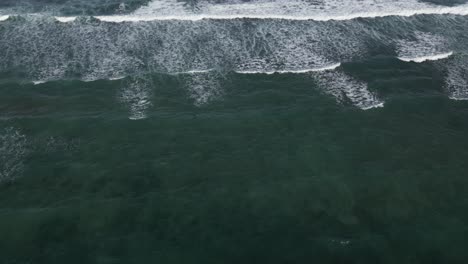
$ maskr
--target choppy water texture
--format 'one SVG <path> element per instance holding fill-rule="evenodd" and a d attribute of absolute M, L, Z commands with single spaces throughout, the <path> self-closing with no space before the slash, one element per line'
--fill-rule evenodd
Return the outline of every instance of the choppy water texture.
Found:
<path fill-rule="evenodd" d="M 128 1 L 8 0 L 0 2 L 0 261 L 7 264 L 46 263 L 440 263 L 466 263 L 468 259 L 468 139 L 468 5 L 467 1 L 300 0 L 216 1 L 134 0 Z"/>

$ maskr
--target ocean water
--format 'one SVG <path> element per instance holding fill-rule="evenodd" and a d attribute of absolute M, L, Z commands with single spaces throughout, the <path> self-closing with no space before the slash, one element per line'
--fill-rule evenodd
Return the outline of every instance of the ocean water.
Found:
<path fill-rule="evenodd" d="M 0 0 L 0 264 L 81 263 L 105 264 L 130 263 L 403 263 L 468 263 L 468 70 L 468 2 L 463 0 L 321 0 L 187 1 L 165 0 Z"/>

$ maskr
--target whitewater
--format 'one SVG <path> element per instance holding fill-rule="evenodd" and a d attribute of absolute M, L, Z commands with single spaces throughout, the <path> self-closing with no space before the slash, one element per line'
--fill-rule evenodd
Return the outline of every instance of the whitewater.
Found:
<path fill-rule="evenodd" d="M 411 0 L 399 1 L 386 1 L 380 0 L 374 1 L 370 0 L 360 1 L 356 0 L 344 1 L 327 0 L 317 4 L 295 0 L 257 1 L 241 3 L 221 3 L 219 4 L 203 2 L 197 5 L 195 11 L 180 2 L 168 0 L 166 1 L 153 1 L 147 6 L 143 7 L 131 14 L 118 16 L 97 16 L 96 18 L 102 21 L 109 22 L 131 22 L 161 20 L 190 20 L 194 21 L 206 19 L 240 19 L 244 18 L 255 19 L 312 20 L 318 21 L 341 20 L 350 20 L 358 18 L 370 18 L 392 16 L 401 16 L 406 17 L 425 14 L 439 14 L 468 15 L 468 4 L 451 7 L 443 7 Z M 71 22 L 73 18 L 59 17 L 58 21 Z"/>
<path fill-rule="evenodd" d="M 317 2 L 311 2 L 296 0 L 285 0 L 263 1 L 218 3 L 204 1 L 190 4 L 174 0 L 156 0 L 128 14 L 93 16 L 98 20 L 117 23 L 126 22 L 138 22 L 162 20 L 178 20 L 195 21 L 207 19 L 226 20 L 249 18 L 253 19 L 311 20 L 317 21 L 342 20 L 350 20 L 360 18 L 372 18 L 392 16 L 407 17 L 417 15 L 426 15 L 443 14 L 468 16 L 468 4 L 453 6 L 443 6 L 412 0 L 385 1 L 381 0 L 366 0 L 362 1 L 356 0 L 344 1 L 328 0 Z M 75 21 L 78 16 L 69 16 L 53 15 L 58 21 L 66 23 Z M 6 20 L 11 16 L 24 14 L 4 14 L 0 15 L 0 21 Z M 49 15 L 47 14 L 27 14 L 31 15 Z"/>
<path fill-rule="evenodd" d="M 398 59 L 399 59 L 406 62 L 410 62 L 421 63 L 427 61 L 432 61 L 444 59 L 448 58 L 453 55 L 453 52 L 446 52 L 448 53 L 437 54 L 424 56 L 418 57 L 398 57 Z"/>
<path fill-rule="evenodd" d="M 241 70 L 235 71 L 236 73 L 243 74 L 264 74 L 269 75 L 277 73 L 280 74 L 284 74 L 289 73 L 298 74 L 302 73 L 317 72 L 324 71 L 333 70 L 341 66 L 341 63 L 337 63 L 329 65 L 315 68 L 306 69 L 292 70 L 294 69 L 288 70 L 276 70 L 268 71 L 256 70 L 258 71 L 250 70 Z"/>
<path fill-rule="evenodd" d="M 31 29 L 13 21 L 12 26 L 18 28 L 4 31 L 6 39 L 3 70 L 22 69 L 31 82 L 37 84 L 71 78 L 89 82 L 101 79 L 117 81 L 125 77 L 144 74 L 191 75 L 186 79 L 187 86 L 198 105 L 209 102 L 211 97 L 220 95 L 220 80 L 208 76 L 233 72 L 239 74 L 300 74 L 317 73 L 315 77 L 328 93 L 343 101 L 343 95 L 362 110 L 383 106 L 383 101 L 368 90 L 365 82 L 354 79 L 340 70 L 342 65 L 365 57 L 369 49 L 367 41 L 371 39 L 394 50 L 396 58 L 404 62 L 422 63 L 428 61 L 446 60 L 460 52 L 442 35 L 418 31 L 414 23 L 397 18 L 419 15 L 468 15 L 468 4 L 444 6 L 413 0 L 384 1 L 380 0 L 353 0 L 347 1 L 327 0 L 311 2 L 296 0 L 214 2 L 200 1 L 191 4 L 174 0 L 157 0 L 148 3 L 127 14 L 99 15 L 92 17 L 104 23 L 87 23 L 96 20 L 81 19 L 77 16 L 65 16 L 54 13 L 25 13 L 9 14 L 0 11 L 0 21 L 8 21 L 11 16 L 31 17 L 35 18 L 54 17 L 59 23 L 47 19 L 48 27 L 39 27 L 36 19 L 26 20 Z M 377 32 L 372 26 L 362 24 L 358 19 L 349 23 L 345 21 L 363 18 L 376 18 L 396 16 L 394 23 L 406 23 L 411 33 L 388 35 L 386 31 Z M 144 82 L 140 81 L 128 86 L 140 94 L 144 93 L 143 99 L 130 93 L 123 93 L 122 102 L 135 102 L 135 117 L 145 116 L 142 109 L 148 108 L 149 85 L 140 91 L 136 88 Z M 464 92 L 465 86 L 450 85 L 453 97 L 464 98 L 456 95 Z M 48 54 L 48 58 L 42 58 L 42 54 Z"/>

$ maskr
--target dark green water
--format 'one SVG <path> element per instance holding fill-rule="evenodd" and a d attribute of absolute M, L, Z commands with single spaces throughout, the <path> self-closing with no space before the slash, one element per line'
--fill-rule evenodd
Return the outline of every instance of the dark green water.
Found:
<path fill-rule="evenodd" d="M 449 101 L 437 91 L 437 82 L 430 79 L 428 73 L 421 69 L 421 76 L 383 80 L 375 87 L 392 96 L 384 108 L 365 111 L 336 104 L 334 100 L 317 92 L 306 80 L 295 75 L 277 75 L 270 77 L 231 76 L 232 81 L 222 100 L 201 108 L 192 106 L 175 79 L 165 78 L 154 91 L 154 104 L 147 119 L 135 121 L 127 119 L 127 110 L 114 102 L 117 83 L 108 81 L 51 83 L 37 86 L 2 83 L 0 104 L 2 112 L 14 117 L 2 119 L 2 127 L 13 127 L 27 139 L 22 176 L 13 183 L 2 185 L 0 193 L 0 252 L 4 263 L 254 263 L 258 262 L 289 263 L 463 263 L 466 258 L 467 233 L 468 143 L 468 106 L 466 102 Z M 364 73 L 370 69 L 360 64 Z"/>
<path fill-rule="evenodd" d="M 365 50 L 341 65 L 336 71 L 347 76 L 322 73 L 286 74 L 238 74 L 226 68 L 227 49 L 237 49 L 227 44 L 214 51 L 211 63 L 225 63 L 213 73 L 165 74 L 161 65 L 148 65 L 154 47 L 150 38 L 141 36 L 153 28 L 157 39 L 172 26 L 150 22 L 135 30 L 135 25 L 102 25 L 94 20 L 65 26 L 52 22 L 30 22 L 17 18 L 0 23 L 1 70 L 0 83 L 0 264 L 126 263 L 366 263 L 468 263 L 468 101 L 449 99 L 450 87 L 466 88 L 466 17 L 421 16 L 414 18 L 394 18 L 331 23 L 297 22 L 358 37 Z M 398 61 L 389 39 L 411 35 L 414 29 L 441 35 L 449 39 L 454 55 L 442 61 L 418 63 Z M 386 103 L 384 107 L 364 110 L 343 89 L 344 99 L 336 100 L 337 93 L 323 92 L 339 83 L 344 88 L 365 83 L 368 90 Z M 202 32 L 189 42 L 210 45 L 209 33 L 224 34 L 226 28 L 238 34 L 255 35 L 257 28 L 274 32 L 275 26 L 236 21 L 238 27 L 218 21 L 215 29 Z M 117 60 L 125 55 L 145 61 L 139 73 L 128 65 L 105 66 L 89 58 L 98 57 L 110 49 Z M 106 69 L 132 74 L 124 79 L 83 81 L 71 78 L 87 76 L 90 72 L 99 77 Z M 135 46 L 119 43 L 124 37 L 112 35 L 118 31 L 136 37 Z M 55 68 L 68 59 L 79 65 L 58 74 Z M 37 34 L 10 38 L 15 30 L 25 31 L 33 25 Z M 209 56 L 210 52 L 200 47 L 184 51 L 195 56 Z M 105 37 L 72 38 L 76 34 L 83 36 L 97 30 Z M 51 77 L 47 82 L 33 86 L 30 79 Z M 292 27 L 291 32 L 305 30 L 306 26 L 293 27 L 295 22 L 280 22 Z M 328 56 L 347 57 L 335 50 L 331 48 Z M 198 62 L 185 57 L 180 67 Z M 53 40 L 44 41 L 51 31 L 55 28 Z M 90 71 L 90 67 L 105 68 L 97 73 Z M 88 54 L 77 56 L 77 50 L 85 50 Z M 266 48 L 255 55 L 261 56 L 269 52 Z M 177 22 L 176 30 L 186 24 Z M 116 46 L 106 46 L 111 39 Z M 94 40 L 82 43 L 76 39 Z"/>

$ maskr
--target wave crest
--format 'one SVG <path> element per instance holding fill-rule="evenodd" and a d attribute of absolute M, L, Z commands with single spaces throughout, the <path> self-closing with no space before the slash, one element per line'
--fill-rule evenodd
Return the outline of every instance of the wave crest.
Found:
<path fill-rule="evenodd" d="M 207 19 L 227 20 L 248 18 L 249 19 L 269 19 L 326 21 L 335 20 L 350 20 L 360 18 L 371 18 L 393 16 L 407 17 L 416 15 L 435 14 L 468 15 L 468 4 L 456 6 L 442 6 L 411 0 L 384 1 L 380 0 L 354 0 L 346 1 L 326 0 L 318 2 L 310 2 L 295 0 L 256 1 L 227 3 L 198 2 L 193 6 L 171 0 L 156 0 L 130 14 L 122 15 L 96 16 L 101 21 L 118 23 L 125 22 L 136 22 L 162 20 L 186 20 L 195 21 Z M 76 17 L 59 17 L 59 21 L 69 22 Z"/>

